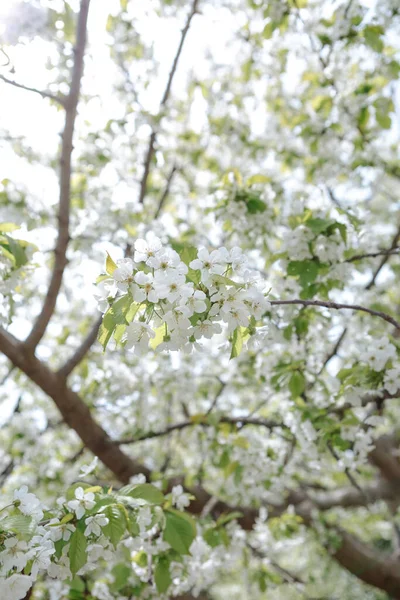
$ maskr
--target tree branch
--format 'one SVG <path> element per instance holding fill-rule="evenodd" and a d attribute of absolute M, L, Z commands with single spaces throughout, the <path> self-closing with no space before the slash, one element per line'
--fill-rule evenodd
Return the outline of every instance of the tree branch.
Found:
<path fill-rule="evenodd" d="M 19 83 L 8 78 L 3 75 L 0 75 L 0 79 L 6 83 L 18 88 L 28 91 L 33 92 L 38 94 L 44 98 L 48 98 L 61 105 L 66 110 L 66 100 L 60 96 L 54 95 L 52 93 L 28 86 Z"/>
<path fill-rule="evenodd" d="M 115 475 L 123 483 L 127 483 L 132 475 L 142 473 L 149 479 L 151 475 L 150 470 L 135 461 L 121 451 L 118 445 L 111 440 L 106 432 L 94 421 L 89 409 L 78 395 L 66 386 L 65 379 L 58 374 L 53 372 L 32 354 L 27 352 L 25 346 L 0 327 L 0 349 L 8 358 L 48 395 L 52 398 L 59 409 L 65 421 L 78 435 L 87 448 L 93 452 Z M 333 556 L 341 565 L 364 581 L 391 594 L 400 596 L 400 573 L 386 556 L 378 557 L 369 549 L 348 533 L 336 530 L 340 536 L 341 544 L 339 549 L 334 551 Z M 292 491 L 280 506 L 271 507 L 270 516 L 278 516 L 284 512 L 290 504 L 294 505 L 297 513 L 301 516 L 307 525 L 312 525 L 311 515 L 313 507 L 318 507 L 318 495 L 312 501 L 307 499 L 303 491 Z M 258 515 L 258 508 L 233 507 L 219 500 L 212 509 L 213 516 L 239 509 L 242 514 L 238 521 L 244 529 L 251 530 Z M 190 511 L 194 514 L 200 514 L 212 496 L 200 486 L 190 489 L 196 499 L 190 504 Z M 354 502 L 356 498 L 364 505 L 365 499 L 359 491 L 352 489 L 350 495 Z M 168 482 L 168 489 L 177 484 L 182 482 L 182 478 L 177 478 Z M 349 497 L 348 493 L 339 497 L 340 502 Z M 330 506 L 325 495 L 324 510 Z M 386 494 L 386 488 L 382 486 L 382 494 Z"/>
<path fill-rule="evenodd" d="M 121 451 L 118 445 L 113 442 L 105 431 L 94 420 L 89 409 L 83 401 L 80 396 L 67 387 L 64 377 L 52 371 L 26 349 L 24 345 L 0 327 L 0 350 L 53 400 L 58 408 L 66 424 L 74 430 L 87 448 L 93 452 L 115 475 L 121 481 L 127 483 L 132 475 L 143 473 L 146 477 L 150 477 L 150 471 L 144 466 L 137 463 Z"/>
<path fill-rule="evenodd" d="M 349 258 L 344 261 L 349 263 L 358 261 L 367 258 L 374 258 L 379 256 L 383 256 L 388 257 L 394 254 L 398 254 L 400 250 L 400 247 L 396 247 L 394 248 L 393 248 L 376 252 L 356 255 Z"/>
<path fill-rule="evenodd" d="M 398 243 L 400 239 L 400 225 L 392 241 L 392 243 L 386 254 L 382 259 L 379 264 L 366 288 L 368 290 L 374 285 L 377 278 L 381 270 L 384 266 L 388 260 L 390 256 L 390 251 L 392 251 L 396 248 Z"/>
<path fill-rule="evenodd" d="M 94 343 L 96 341 L 98 332 L 104 316 L 101 315 L 94 324 L 87 336 L 73 354 L 64 364 L 58 371 L 58 374 L 64 377 L 67 377 L 83 359 Z"/>
<path fill-rule="evenodd" d="M 66 114 L 64 130 L 62 136 L 60 164 L 60 190 L 58 220 L 58 237 L 55 250 L 55 262 L 49 286 L 42 309 L 26 341 L 26 345 L 33 352 L 45 333 L 48 324 L 54 312 L 58 295 L 61 287 L 64 270 L 67 263 L 66 255 L 69 239 L 70 198 L 71 178 L 71 157 L 73 149 L 73 138 L 82 76 L 87 33 L 87 20 L 90 0 L 81 0 L 77 26 L 76 43 L 74 51 L 74 61 L 69 94 L 66 99 Z"/>
<path fill-rule="evenodd" d="M 172 85 L 184 44 L 187 35 L 193 18 L 197 11 L 199 0 L 193 0 L 191 10 L 189 14 L 184 28 L 182 29 L 180 41 L 169 75 L 167 83 L 160 105 L 160 113 L 165 106 L 169 98 Z M 147 183 L 150 171 L 151 162 L 154 154 L 155 145 L 157 134 L 153 128 L 150 138 L 144 162 L 144 170 L 140 185 L 139 202 L 143 204 L 147 189 Z"/>
<path fill-rule="evenodd" d="M 215 426 L 206 421 L 199 421 L 191 420 L 168 426 L 163 430 L 154 432 L 154 431 L 147 432 L 147 433 L 140 436 L 118 440 L 114 442 L 120 445 L 126 445 L 146 440 L 165 436 L 175 431 L 180 431 L 184 429 L 198 425 L 205 427 Z M 220 423 L 226 423 L 236 425 L 241 428 L 247 425 L 254 425 L 272 429 L 278 427 L 287 428 L 283 423 L 279 423 L 271 420 L 263 419 L 240 417 L 236 418 L 228 417 L 221 417 L 219 420 Z"/>
<path fill-rule="evenodd" d="M 174 176 L 178 169 L 176 165 L 177 164 L 174 164 L 167 179 L 166 185 L 162 195 L 159 202 L 156 212 L 154 216 L 154 220 L 156 220 L 159 216 L 163 208 L 170 191 L 170 187 L 172 183 Z"/>
<path fill-rule="evenodd" d="M 366 312 L 367 313 L 380 318 L 393 325 L 395 328 L 400 330 L 400 323 L 389 315 L 383 312 L 370 309 L 360 305 L 346 304 L 342 304 L 329 301 L 309 300 L 294 299 L 292 300 L 280 300 L 270 301 L 270 304 L 274 306 L 285 305 L 291 305 L 314 306 L 324 307 L 337 310 L 343 309 Z"/>
<path fill-rule="evenodd" d="M 333 348 L 326 357 L 317 374 L 318 376 L 321 375 L 327 365 L 331 360 L 332 358 L 336 356 L 345 337 L 347 332 L 347 328 L 344 328 L 335 345 Z"/>

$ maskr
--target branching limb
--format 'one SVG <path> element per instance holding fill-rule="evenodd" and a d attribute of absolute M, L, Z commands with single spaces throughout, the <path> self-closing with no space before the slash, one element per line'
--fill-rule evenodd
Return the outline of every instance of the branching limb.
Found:
<path fill-rule="evenodd" d="M 3 75 L 0 75 L 0 79 L 4 82 L 18 88 L 38 94 L 44 98 L 50 99 L 59 104 L 66 109 L 67 104 L 65 99 L 63 97 L 55 95 L 49 92 L 37 89 L 33 87 L 27 86 L 7 78 Z"/>
<path fill-rule="evenodd" d="M 62 139 L 60 165 L 60 191 L 58 221 L 58 237 L 55 250 L 55 262 L 46 297 L 41 311 L 26 341 L 26 346 L 33 352 L 45 333 L 48 324 L 54 312 L 58 295 L 61 287 L 64 270 L 67 263 L 66 254 L 69 239 L 70 198 L 71 178 L 71 157 L 73 149 L 73 138 L 82 76 L 87 33 L 87 21 L 90 0 L 81 0 L 77 28 L 76 43 L 74 51 L 74 60 L 70 90 L 66 100 L 66 113 L 65 124 Z"/>
<path fill-rule="evenodd" d="M 89 409 L 77 393 L 71 390 L 67 385 L 64 377 L 52 371 L 42 362 L 25 349 L 24 345 L 0 327 L 0 349 L 12 362 L 15 366 L 23 372 L 53 400 L 58 408 L 66 424 L 74 430 L 87 448 L 103 462 L 115 475 L 121 481 L 127 483 L 132 475 L 143 473 L 146 477 L 150 477 L 150 471 L 144 466 L 137 463 L 121 451 L 118 445 L 113 442 L 108 435 L 93 418 Z"/>
<path fill-rule="evenodd" d="M 193 0 L 191 9 L 184 27 L 182 30 L 180 40 L 169 75 L 166 87 L 160 103 L 160 113 L 166 105 L 170 94 L 173 81 L 181 54 L 183 49 L 184 43 L 190 27 L 193 18 L 197 12 L 199 0 Z M 144 162 L 144 170 L 140 185 L 139 202 L 143 204 L 147 189 L 147 183 L 150 171 L 151 162 L 154 154 L 156 139 L 157 135 L 154 129 L 151 134 Z"/>
<path fill-rule="evenodd" d="M 308 300 L 294 299 L 292 300 L 279 300 L 271 301 L 270 304 L 274 306 L 285 305 L 318 306 L 338 310 L 344 309 L 364 312 L 380 318 L 393 325 L 396 329 L 400 330 L 400 323 L 389 315 L 381 311 L 376 311 L 360 305 L 350 304 L 342 304 L 328 301 Z"/>
<path fill-rule="evenodd" d="M 62 375 L 63 377 L 67 377 L 83 359 L 94 343 L 96 341 L 98 332 L 103 318 L 101 315 L 94 324 L 86 338 L 83 340 L 82 344 L 78 347 L 74 353 L 64 364 L 58 371 L 58 374 Z"/>

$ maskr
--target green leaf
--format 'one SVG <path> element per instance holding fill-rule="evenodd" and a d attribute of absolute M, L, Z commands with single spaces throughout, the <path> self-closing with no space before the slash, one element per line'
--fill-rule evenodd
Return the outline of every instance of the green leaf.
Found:
<path fill-rule="evenodd" d="M 165 324 L 161 324 L 155 331 L 155 337 L 151 339 L 149 344 L 152 349 L 154 350 L 163 342 L 166 331 Z"/>
<path fill-rule="evenodd" d="M 110 339 L 115 329 L 116 325 L 111 310 L 111 306 L 103 317 L 103 320 L 100 326 L 98 336 L 98 340 L 103 347 L 104 352 Z"/>
<path fill-rule="evenodd" d="M 197 270 L 191 269 L 189 266 L 188 271 L 187 275 L 186 273 L 186 278 L 188 281 L 193 282 L 196 286 L 200 284 L 201 278 L 201 270 Z"/>
<path fill-rule="evenodd" d="M 302 261 L 291 261 L 288 265 L 287 274 L 291 276 L 295 276 L 299 277 L 302 287 L 306 287 L 316 279 L 318 275 L 318 265 L 315 261 L 309 260 Z"/>
<path fill-rule="evenodd" d="M 9 223 L 3 222 L 4 223 L 0 223 L 0 232 L 6 233 L 11 232 L 20 228 L 20 226 L 13 223 Z"/>
<path fill-rule="evenodd" d="M 289 389 L 291 393 L 293 399 L 299 397 L 304 391 L 306 386 L 306 382 L 303 373 L 299 371 L 294 371 L 290 378 L 289 383 Z"/>
<path fill-rule="evenodd" d="M 16 240 L 7 235 L 5 235 L 8 244 L 9 250 L 13 256 L 15 260 L 15 265 L 17 269 L 27 263 L 27 257 L 24 249 L 21 244 L 19 240 Z"/>
<path fill-rule="evenodd" d="M 329 219 L 315 218 L 311 218 L 306 221 L 305 225 L 312 230 L 313 233 L 317 235 L 327 230 L 327 229 L 333 222 L 333 221 Z"/>
<path fill-rule="evenodd" d="M 384 113 L 377 110 L 376 115 L 376 120 L 379 125 L 384 129 L 390 129 L 392 122 L 390 115 Z"/>
<path fill-rule="evenodd" d="M 191 261 L 196 259 L 197 257 L 198 251 L 196 247 L 187 245 L 185 244 L 180 251 L 176 250 L 180 256 L 181 261 L 185 263 L 188 267 Z"/>
<path fill-rule="evenodd" d="M 233 520 L 241 518 L 243 515 L 243 513 L 238 511 L 234 511 L 232 512 L 227 514 L 223 514 L 217 519 L 216 524 L 219 527 L 225 525 L 229 522 Z"/>
<path fill-rule="evenodd" d="M 103 534 L 110 540 L 112 544 L 116 547 L 126 530 L 126 520 L 125 515 L 119 507 L 115 505 L 110 505 L 105 508 L 103 512 L 105 517 L 109 519 L 109 523 L 102 528 Z"/>
<path fill-rule="evenodd" d="M 237 288 L 243 287 L 242 286 L 242 284 L 236 282 L 227 277 L 217 274 L 212 274 L 212 279 L 214 283 L 219 283 L 224 285 L 233 286 Z"/>
<path fill-rule="evenodd" d="M 255 184 L 259 184 L 268 183 L 271 181 L 271 178 L 261 174 L 256 174 L 247 179 L 246 184 L 246 185 L 250 186 Z"/>
<path fill-rule="evenodd" d="M 126 586 L 128 580 L 132 573 L 132 569 L 123 563 L 119 563 L 112 568 L 112 574 L 114 578 L 114 581 L 111 586 L 112 590 L 117 592 Z"/>
<path fill-rule="evenodd" d="M 357 124 L 359 128 L 364 132 L 368 124 L 370 116 L 369 107 L 367 106 L 363 106 L 360 110 L 357 117 Z"/>
<path fill-rule="evenodd" d="M 132 298 L 130 294 L 126 294 L 117 300 L 113 302 L 112 306 L 110 308 L 110 314 L 112 314 L 113 318 L 115 324 L 127 324 L 126 316 L 130 309 L 132 304 Z"/>
<path fill-rule="evenodd" d="M 381 97 L 374 101 L 375 113 L 375 117 L 378 124 L 384 129 L 390 129 L 392 122 L 391 118 L 389 113 L 393 112 L 395 109 L 393 102 L 391 98 Z"/>
<path fill-rule="evenodd" d="M 16 533 L 18 535 L 24 536 L 28 536 L 33 533 L 35 528 L 35 524 L 32 518 L 26 515 L 18 515 L 11 515 L 0 521 L 0 529 L 3 530 Z"/>
<path fill-rule="evenodd" d="M 116 264 L 111 257 L 107 251 L 106 266 L 106 272 L 110 275 L 112 275 L 117 268 L 117 266 Z"/>
<path fill-rule="evenodd" d="M 242 330 L 240 326 L 234 330 L 232 338 L 232 346 L 230 358 L 231 359 L 238 357 L 240 355 L 243 345 L 243 341 Z"/>
<path fill-rule="evenodd" d="M 329 115 L 332 109 L 333 101 L 331 97 L 326 95 L 316 95 L 311 102 L 311 105 L 315 112 L 320 113 L 325 117 Z"/>
<path fill-rule="evenodd" d="M 154 572 L 154 578 L 158 593 L 163 594 L 167 591 L 172 582 L 172 579 L 170 573 L 170 562 L 167 557 L 161 556 L 158 560 Z"/>
<path fill-rule="evenodd" d="M 384 45 L 381 36 L 384 32 L 383 27 L 376 25 L 367 25 L 364 30 L 363 33 L 366 42 L 371 48 L 377 52 L 382 52 Z"/>
<path fill-rule="evenodd" d="M 73 575 L 74 575 L 86 564 L 87 558 L 87 539 L 83 532 L 78 526 L 72 535 L 71 535 L 68 553 L 68 555 L 70 562 L 70 568 Z"/>
<path fill-rule="evenodd" d="M 252 197 L 252 198 L 248 200 L 246 204 L 247 206 L 247 211 L 251 214 L 261 213 L 265 212 L 265 211 L 267 207 L 266 203 L 261 200 L 257 198 Z"/>
<path fill-rule="evenodd" d="M 196 534 L 196 528 L 195 523 L 191 517 L 185 513 L 172 509 L 165 510 L 166 523 L 163 536 L 163 539 L 170 544 L 173 549 L 180 554 L 189 554 L 189 550 Z"/>
<path fill-rule="evenodd" d="M 165 500 L 165 496 L 158 488 L 153 485 L 148 483 L 145 483 L 134 486 L 135 485 L 131 485 L 125 486 L 120 489 L 118 493 L 120 495 L 128 496 L 132 498 L 139 498 L 146 501 L 150 504 L 161 505 Z"/>
<path fill-rule="evenodd" d="M 212 548 L 223 544 L 221 543 L 223 543 L 221 535 L 221 530 L 215 527 L 210 527 L 203 532 L 203 537 L 207 544 Z"/>

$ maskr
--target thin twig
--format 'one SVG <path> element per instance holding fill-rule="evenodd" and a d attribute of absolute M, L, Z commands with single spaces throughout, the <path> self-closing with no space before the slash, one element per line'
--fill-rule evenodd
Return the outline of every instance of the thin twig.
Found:
<path fill-rule="evenodd" d="M 8 372 L 1 381 L 0 384 L 1 387 L 7 380 L 12 373 L 16 368 L 15 365 L 12 365 L 9 370 Z"/>
<path fill-rule="evenodd" d="M 217 402 L 225 388 L 227 384 L 227 383 L 219 379 L 220 385 L 220 386 L 209 408 L 206 413 L 206 416 L 209 416 L 216 406 Z"/>
<path fill-rule="evenodd" d="M 353 3 L 353 0 L 349 0 L 345 9 L 343 16 L 344 19 L 347 19 L 347 17 Z"/>
<path fill-rule="evenodd" d="M 270 302 L 270 304 L 275 306 L 286 305 L 318 306 L 338 310 L 344 309 L 364 312 L 380 318 L 393 325 L 395 328 L 400 330 L 400 323 L 389 315 L 381 311 L 377 311 L 358 305 L 337 303 L 329 301 L 309 300 L 294 299 L 292 300 L 275 300 Z"/>
<path fill-rule="evenodd" d="M 395 254 L 398 254 L 400 250 L 400 247 L 397 247 L 389 249 L 375 252 L 356 255 L 349 258 L 344 261 L 345 262 L 349 263 L 361 260 L 367 258 L 374 258 L 380 256 L 387 256 Z"/>
<path fill-rule="evenodd" d="M 317 376 L 321 375 L 321 374 L 324 370 L 332 358 L 336 356 L 345 337 L 347 332 L 347 328 L 344 328 L 335 345 L 331 351 L 326 357 L 322 365 L 317 374 Z"/>
<path fill-rule="evenodd" d="M 94 324 L 91 329 L 87 336 L 73 354 L 64 364 L 57 372 L 64 377 L 67 377 L 83 359 L 94 343 L 96 341 L 98 332 L 104 316 L 100 316 Z"/>
<path fill-rule="evenodd" d="M 71 184 L 71 157 L 73 149 L 73 138 L 82 76 L 83 72 L 84 56 L 87 34 L 87 20 L 90 0 L 81 0 L 77 26 L 76 43 L 74 53 L 74 61 L 69 94 L 66 100 L 66 117 L 62 140 L 60 164 L 60 192 L 58 222 L 58 237 L 55 250 L 55 262 L 49 286 L 42 309 L 25 343 L 27 347 L 33 352 L 45 333 L 48 324 L 54 312 L 58 295 L 61 287 L 64 272 L 67 262 L 66 253 L 69 241 L 70 196 Z"/>
<path fill-rule="evenodd" d="M 187 35 L 193 18 L 197 11 L 199 0 L 194 0 L 184 28 L 182 29 L 180 41 L 169 75 L 166 87 L 160 103 L 160 115 L 167 102 L 169 97 L 173 81 L 184 44 Z M 143 204 L 147 189 L 147 183 L 150 171 L 151 162 L 154 154 L 155 145 L 157 134 L 153 128 L 150 138 L 144 162 L 144 170 L 140 186 L 139 202 Z"/>
<path fill-rule="evenodd" d="M 344 472 L 346 476 L 354 488 L 364 497 L 366 504 L 370 503 L 368 495 L 358 483 L 350 471 L 348 467 L 345 467 Z M 329 441 L 327 447 L 332 456 L 339 462 L 340 458 L 333 447 Z"/>
<path fill-rule="evenodd" d="M 165 188 L 161 197 L 156 211 L 154 216 L 154 220 L 156 220 L 159 216 L 164 206 L 166 200 L 169 194 L 173 178 L 178 169 L 176 164 L 174 164 L 168 176 Z"/>
<path fill-rule="evenodd" d="M 151 431 L 139 436 L 135 437 L 118 440 L 114 442 L 119 445 L 125 445 L 135 443 L 146 440 L 165 436 L 175 431 L 179 431 L 193 426 L 200 425 L 203 427 L 215 426 L 203 420 L 196 422 L 195 420 L 191 420 L 171 425 L 160 431 Z M 277 427 L 286 428 L 285 424 L 265 419 L 238 417 L 234 418 L 230 417 L 221 417 L 219 420 L 220 423 L 226 423 L 236 425 L 241 428 L 247 425 L 254 425 L 272 429 Z"/>
<path fill-rule="evenodd" d="M 390 252 L 387 252 L 380 262 L 377 268 L 374 272 L 372 277 L 365 289 L 369 290 L 375 283 L 376 279 L 378 276 L 381 270 L 384 266 L 388 260 L 390 256 Z M 400 238 L 400 225 L 392 241 L 392 243 L 388 251 L 396 249 Z"/>
<path fill-rule="evenodd" d="M 3 75 L 0 75 L 0 79 L 6 83 L 18 88 L 38 94 L 44 98 L 48 98 L 61 105 L 65 110 L 67 105 L 65 99 L 59 96 L 53 94 L 49 92 L 45 91 L 19 83 L 8 78 Z"/>

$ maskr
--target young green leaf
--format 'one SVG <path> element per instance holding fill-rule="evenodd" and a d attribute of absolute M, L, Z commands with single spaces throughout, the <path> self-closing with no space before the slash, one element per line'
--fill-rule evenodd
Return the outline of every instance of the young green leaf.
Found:
<path fill-rule="evenodd" d="M 70 568 L 73 575 L 74 575 L 86 564 L 87 556 L 87 539 L 83 532 L 78 526 L 71 536 L 68 554 L 70 562 Z"/>
<path fill-rule="evenodd" d="M 154 578 L 158 593 L 163 594 L 167 591 L 172 582 L 170 571 L 170 562 L 167 557 L 161 556 L 158 560 L 154 572 Z"/>
<path fill-rule="evenodd" d="M 116 264 L 111 257 L 107 251 L 106 266 L 106 272 L 110 275 L 112 275 L 117 268 L 117 266 Z"/>
<path fill-rule="evenodd" d="M 151 504 L 157 505 L 161 504 L 166 500 L 163 494 L 158 488 L 153 485 L 148 483 L 136 485 L 131 485 L 125 486 L 118 491 L 119 495 L 128 496 L 132 498 L 139 498 Z"/>
<path fill-rule="evenodd" d="M 186 514 L 173 509 L 169 509 L 165 511 L 166 522 L 163 537 L 166 542 L 168 542 L 173 549 L 180 554 L 189 554 L 189 550 L 196 534 L 196 527 L 193 519 Z"/>
<path fill-rule="evenodd" d="M 294 399 L 300 396 L 304 391 L 306 386 L 306 382 L 303 373 L 299 371 L 294 371 L 290 378 L 289 383 L 289 389 L 291 394 Z"/>

